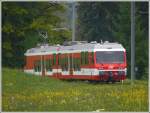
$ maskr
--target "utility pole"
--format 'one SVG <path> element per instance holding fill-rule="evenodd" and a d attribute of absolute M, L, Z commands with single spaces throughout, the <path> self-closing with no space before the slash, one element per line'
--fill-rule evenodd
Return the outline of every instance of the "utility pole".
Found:
<path fill-rule="evenodd" d="M 76 21 L 76 4 L 74 0 L 72 3 L 72 41 L 75 41 L 75 31 L 76 25 L 75 27 Z"/>
<path fill-rule="evenodd" d="M 131 2 L 131 78 L 132 84 L 135 78 L 135 2 L 133 2 L 135 1 Z"/>

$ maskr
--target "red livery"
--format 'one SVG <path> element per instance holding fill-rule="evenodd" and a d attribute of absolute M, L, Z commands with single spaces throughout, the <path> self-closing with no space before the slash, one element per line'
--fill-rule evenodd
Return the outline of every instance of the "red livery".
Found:
<path fill-rule="evenodd" d="M 75 41 L 77 42 L 72 42 L 61 45 L 50 46 L 46 44 L 37 46 L 37 47 L 29 49 L 25 54 L 26 58 L 26 64 L 24 68 L 24 72 L 30 73 L 34 74 L 38 76 L 46 76 L 53 77 L 61 79 L 82 79 L 86 80 L 103 81 L 116 81 L 125 80 L 126 76 L 127 69 L 126 56 L 126 51 L 121 44 L 115 43 L 111 43 L 107 42 L 101 43 L 93 42 L 89 43 L 82 41 Z"/>

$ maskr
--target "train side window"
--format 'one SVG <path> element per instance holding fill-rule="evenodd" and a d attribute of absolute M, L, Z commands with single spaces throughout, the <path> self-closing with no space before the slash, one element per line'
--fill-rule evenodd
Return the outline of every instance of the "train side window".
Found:
<path fill-rule="evenodd" d="M 81 64 L 80 59 L 77 59 L 77 70 L 80 71 L 81 71 L 81 67 L 80 66 Z"/>
<path fill-rule="evenodd" d="M 72 68 L 72 56 L 70 56 L 70 68 Z"/>
<path fill-rule="evenodd" d="M 35 73 L 36 72 L 40 72 L 41 70 L 41 62 L 39 61 L 35 61 L 34 66 Z"/>
<path fill-rule="evenodd" d="M 56 53 L 54 53 L 53 56 L 53 65 L 56 65 Z"/>
<path fill-rule="evenodd" d="M 76 58 L 76 70 L 79 71 L 79 64 L 78 60 L 80 59 Z"/>
<path fill-rule="evenodd" d="M 88 57 L 88 51 L 84 52 L 81 52 L 81 64 L 84 65 L 85 65 L 89 64 Z"/>
<path fill-rule="evenodd" d="M 79 58 L 75 58 L 74 61 L 74 70 L 76 71 L 80 71 L 80 59 Z"/>
<path fill-rule="evenodd" d="M 63 57 L 59 56 L 59 64 L 62 68 L 62 58 Z"/>
<path fill-rule="evenodd" d="M 52 59 L 49 59 L 49 70 L 52 71 Z"/>
<path fill-rule="evenodd" d="M 65 58 L 63 56 L 62 61 L 62 71 L 65 71 Z"/>
<path fill-rule="evenodd" d="M 62 71 L 65 71 L 65 58 L 61 58 L 61 65 Z"/>
<path fill-rule="evenodd" d="M 34 67 L 34 71 L 37 72 L 38 72 L 37 63 L 35 60 Z"/>
<path fill-rule="evenodd" d="M 84 65 L 85 65 L 85 53 L 83 52 L 81 52 L 81 64 Z"/>
<path fill-rule="evenodd" d="M 60 63 L 61 61 L 61 53 L 59 53 L 58 56 L 58 65 L 62 64 Z"/>
<path fill-rule="evenodd" d="M 46 70 L 48 71 L 52 71 L 52 60 L 50 59 L 48 60 L 46 60 Z"/>
<path fill-rule="evenodd" d="M 68 69 L 68 61 L 67 54 L 65 54 L 65 59 L 64 57 L 65 61 L 65 71 L 69 70 Z"/>
<path fill-rule="evenodd" d="M 94 64 L 94 52 L 92 52 L 91 63 Z"/>
<path fill-rule="evenodd" d="M 88 59 L 88 51 L 86 51 L 85 54 L 85 64 L 89 64 Z"/>
<path fill-rule="evenodd" d="M 75 57 L 73 61 L 75 61 L 73 63 L 73 67 L 76 72 L 77 70 L 77 62 Z"/>
<path fill-rule="evenodd" d="M 82 65 L 82 60 L 83 54 L 82 56 L 83 52 L 80 53 L 80 60 Z"/>

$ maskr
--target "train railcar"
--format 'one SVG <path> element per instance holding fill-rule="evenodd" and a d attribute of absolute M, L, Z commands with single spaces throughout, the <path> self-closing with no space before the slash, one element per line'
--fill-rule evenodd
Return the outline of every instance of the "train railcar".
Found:
<path fill-rule="evenodd" d="M 121 44 L 117 43 L 112 43 L 106 42 L 102 43 L 92 42 L 88 43 L 84 42 L 72 42 L 72 43 L 61 45 L 50 46 L 46 44 L 44 45 L 40 45 L 34 48 L 32 48 L 26 51 L 25 55 L 26 59 L 26 64 L 24 67 L 24 72 L 29 73 L 31 73 L 38 76 L 47 76 L 56 78 L 61 79 L 80 79 L 98 81 L 118 81 L 125 80 L 126 78 L 127 67 L 126 58 L 126 51 L 124 47 Z"/>

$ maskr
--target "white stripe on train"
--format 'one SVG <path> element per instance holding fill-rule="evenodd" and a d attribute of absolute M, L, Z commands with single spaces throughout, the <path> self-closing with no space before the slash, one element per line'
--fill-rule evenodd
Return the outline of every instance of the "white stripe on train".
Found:
<path fill-rule="evenodd" d="M 109 70 L 102 70 L 87 68 L 81 68 L 81 71 L 75 71 L 74 70 L 73 75 L 83 75 L 88 76 L 95 75 L 99 75 L 99 71 L 125 71 L 125 76 L 127 72 L 127 71 L 126 67 L 125 69 L 120 69 L 116 70 L 118 69 L 112 70 L 113 69 Z M 45 71 L 45 75 L 53 75 L 55 73 L 61 73 L 63 75 L 70 75 L 69 71 L 62 71 L 62 69 L 52 69 L 52 71 Z M 24 72 L 33 74 L 38 75 L 42 75 L 42 72 L 35 72 L 34 69 L 30 69 L 28 70 L 24 70 Z"/>

